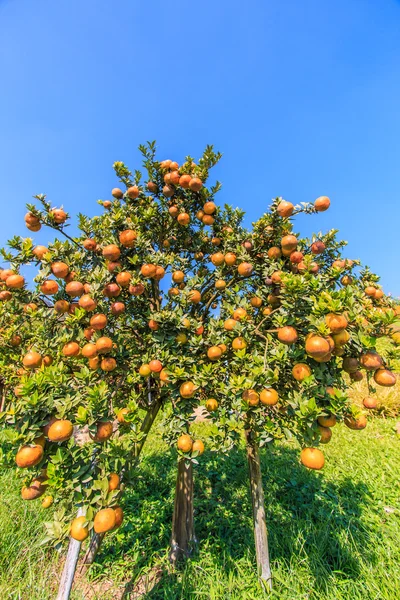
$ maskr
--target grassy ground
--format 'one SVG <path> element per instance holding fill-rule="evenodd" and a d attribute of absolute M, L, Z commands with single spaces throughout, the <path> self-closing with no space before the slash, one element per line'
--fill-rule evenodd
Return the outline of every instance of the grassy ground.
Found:
<path fill-rule="evenodd" d="M 333 441 L 326 449 L 327 462 L 323 473 L 310 472 L 298 464 L 298 447 L 282 444 L 261 452 L 269 529 L 270 548 L 274 577 L 274 591 L 271 598 L 285 600 L 393 600 L 400 597 L 400 513 L 399 490 L 400 439 L 394 432 L 395 420 L 374 419 L 363 432 L 352 432 L 341 426 L 335 427 Z M 140 473 L 132 491 L 127 492 L 124 501 L 126 520 L 119 531 L 109 536 L 88 577 L 79 581 L 72 597 L 108 600 L 142 598 L 148 600 L 203 599 L 256 600 L 268 596 L 259 588 L 255 567 L 247 473 L 244 452 L 236 452 L 224 458 L 205 453 L 196 472 L 195 508 L 196 532 L 200 542 L 197 553 L 182 572 L 170 573 L 167 557 L 176 469 L 175 459 L 155 434 L 147 445 Z M 37 503 L 20 501 L 13 476 L 9 473 L 1 476 L 0 521 L 0 599 L 45 600 L 53 598 L 60 568 L 60 556 L 39 546 L 45 512 Z"/>

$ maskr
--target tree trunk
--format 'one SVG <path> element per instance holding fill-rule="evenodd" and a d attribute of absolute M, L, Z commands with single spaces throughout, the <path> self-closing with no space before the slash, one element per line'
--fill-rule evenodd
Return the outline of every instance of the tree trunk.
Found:
<path fill-rule="evenodd" d="M 57 598 L 57 600 L 69 600 L 70 596 L 80 551 L 81 543 L 70 537 L 69 547 L 60 582 Z M 84 511 L 81 507 L 77 512 L 77 517 L 84 515 Z"/>
<path fill-rule="evenodd" d="M 147 413 L 141 425 L 141 432 L 145 435 L 136 446 L 135 451 L 135 459 L 132 466 L 136 467 L 141 452 L 150 430 L 158 414 L 161 404 L 159 399 L 157 399 L 151 409 Z M 90 544 L 83 558 L 80 573 L 84 574 L 88 568 L 94 561 L 105 534 L 96 534 L 93 530 Z M 123 472 L 120 476 L 122 481 Z"/>
<path fill-rule="evenodd" d="M 267 588 L 272 589 L 272 580 L 269 555 L 264 497 L 259 452 L 257 443 L 254 439 L 250 430 L 246 430 L 246 446 L 249 471 L 250 486 L 252 501 L 254 531 L 256 554 L 257 568 L 260 580 Z"/>
<path fill-rule="evenodd" d="M 181 558 L 187 558 L 191 553 L 196 542 L 194 530 L 193 505 L 193 468 L 191 462 L 181 458 L 178 462 L 178 470 L 175 495 L 172 528 L 170 560 L 175 567 Z"/>

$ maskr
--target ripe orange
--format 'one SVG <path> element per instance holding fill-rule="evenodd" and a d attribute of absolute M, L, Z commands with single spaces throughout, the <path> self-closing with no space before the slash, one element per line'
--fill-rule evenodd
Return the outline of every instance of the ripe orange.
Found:
<path fill-rule="evenodd" d="M 136 199 L 139 195 L 140 191 L 138 187 L 135 185 L 128 188 L 126 193 L 129 198 L 132 199 Z"/>
<path fill-rule="evenodd" d="M 221 279 L 219 279 L 215 281 L 215 286 L 217 290 L 224 290 L 226 287 L 226 281 Z"/>
<path fill-rule="evenodd" d="M 109 483 L 108 488 L 108 492 L 118 489 L 120 482 L 120 478 L 118 474 L 116 473 L 111 473 L 108 478 Z"/>
<path fill-rule="evenodd" d="M 201 299 L 201 293 L 197 290 L 191 290 L 188 295 L 188 300 L 193 303 L 196 304 L 200 303 Z"/>
<path fill-rule="evenodd" d="M 190 187 L 189 186 L 191 179 L 192 179 L 190 175 L 186 174 L 185 174 L 181 176 L 179 180 L 179 184 L 182 188 L 186 189 Z"/>
<path fill-rule="evenodd" d="M 110 309 L 111 313 L 115 316 L 118 316 L 124 313 L 126 308 L 124 303 L 122 302 L 115 302 L 110 305 Z"/>
<path fill-rule="evenodd" d="M 101 330 L 105 328 L 107 324 L 107 319 L 106 315 L 99 313 L 94 315 L 93 315 L 90 320 L 90 325 L 93 330 Z"/>
<path fill-rule="evenodd" d="M 169 373 L 167 369 L 163 368 L 160 372 L 160 379 L 162 382 L 167 383 L 169 382 Z"/>
<path fill-rule="evenodd" d="M 283 250 L 285 250 L 290 253 L 296 249 L 298 242 L 297 238 L 293 235 L 289 234 L 284 236 L 281 240 L 281 246 Z"/>
<path fill-rule="evenodd" d="M 251 389 L 243 391 L 242 395 L 242 399 L 250 406 L 255 406 L 259 404 L 259 399 L 260 401 L 259 395 L 255 390 Z"/>
<path fill-rule="evenodd" d="M 263 405 L 270 406 L 276 405 L 279 399 L 279 398 L 278 394 L 276 390 L 272 388 L 266 388 L 261 391 L 260 396 L 260 400 Z"/>
<path fill-rule="evenodd" d="M 205 203 L 203 207 L 203 210 L 205 214 L 210 215 L 214 214 L 216 210 L 216 206 L 214 202 L 213 201 L 209 201 Z"/>
<path fill-rule="evenodd" d="M 119 233 L 119 240 L 121 245 L 127 248 L 130 248 L 134 247 L 137 239 L 137 234 L 134 230 L 130 229 L 126 229 Z"/>
<path fill-rule="evenodd" d="M 99 338 L 96 342 L 96 347 L 98 354 L 106 354 L 111 351 L 113 347 L 113 343 L 111 339 L 111 338 L 104 336 Z"/>
<path fill-rule="evenodd" d="M 316 199 L 314 203 L 314 207 L 317 212 L 322 212 L 326 211 L 329 208 L 330 204 L 330 199 L 326 196 L 321 196 Z"/>
<path fill-rule="evenodd" d="M 83 294 L 85 295 L 81 296 L 78 302 L 79 306 L 88 312 L 91 312 L 96 309 L 97 305 L 97 302 L 88 294 Z"/>
<path fill-rule="evenodd" d="M 339 333 L 335 334 L 332 334 L 332 338 L 336 347 L 344 346 L 350 339 L 351 337 L 348 331 L 344 330 Z"/>
<path fill-rule="evenodd" d="M 117 199 L 122 199 L 124 194 L 122 190 L 118 188 L 113 188 L 111 192 L 112 196 Z"/>
<path fill-rule="evenodd" d="M 301 452 L 300 458 L 303 465 L 311 469 L 319 470 L 323 468 L 325 461 L 323 453 L 317 448 L 304 448 Z"/>
<path fill-rule="evenodd" d="M 141 273 L 144 277 L 148 278 L 152 278 L 155 276 L 156 272 L 156 266 L 153 264 L 143 264 L 141 268 Z"/>
<path fill-rule="evenodd" d="M 284 218 L 290 217 L 293 214 L 294 210 L 294 205 L 291 203 L 284 200 L 282 200 L 278 205 L 276 210 L 279 215 L 280 216 Z"/>
<path fill-rule="evenodd" d="M 189 225 L 191 218 L 190 220 L 190 216 L 188 213 L 182 212 L 177 217 L 177 222 L 181 225 L 185 226 Z"/>
<path fill-rule="evenodd" d="M 381 357 L 377 352 L 373 351 L 368 351 L 362 355 L 361 354 L 360 361 L 361 365 L 368 371 L 375 371 L 383 366 L 383 361 Z"/>
<path fill-rule="evenodd" d="M 330 442 L 332 436 L 332 432 L 330 428 L 328 427 L 318 426 L 318 428 L 320 436 L 320 442 L 324 444 L 329 443 L 329 440 Z"/>
<path fill-rule="evenodd" d="M 78 356 L 80 352 L 80 348 L 78 343 L 73 341 L 67 343 L 63 346 L 62 353 L 63 355 L 67 357 L 73 357 Z"/>
<path fill-rule="evenodd" d="M 79 516 L 74 519 L 71 524 L 70 531 L 70 536 L 74 539 L 80 542 L 84 541 L 89 535 L 89 530 L 87 524 L 85 527 L 86 520 L 86 516 Z"/>
<path fill-rule="evenodd" d="M 226 265 L 229 266 L 233 266 L 236 262 L 237 257 L 235 256 L 237 255 L 232 252 L 229 252 L 225 255 L 224 260 Z"/>
<path fill-rule="evenodd" d="M 217 252 L 213 254 L 212 254 L 210 258 L 212 263 L 216 266 L 219 266 L 223 264 L 225 259 L 224 254 L 221 252 Z"/>
<path fill-rule="evenodd" d="M 253 268 L 252 264 L 247 262 L 242 262 L 238 267 L 238 274 L 243 277 L 247 277 L 251 275 L 253 270 Z"/>
<path fill-rule="evenodd" d="M 115 516 L 115 524 L 114 528 L 117 528 L 122 524 L 123 520 L 123 511 L 121 507 L 116 507 L 114 508 Z"/>
<path fill-rule="evenodd" d="M 242 320 L 246 319 L 248 315 L 247 316 L 247 312 L 244 308 L 240 307 L 236 309 L 235 309 L 233 313 L 233 318 L 235 321 Z"/>
<path fill-rule="evenodd" d="M 18 467 L 22 468 L 26 468 L 34 466 L 38 464 L 42 460 L 43 456 L 43 447 L 38 444 L 34 445 L 26 445 L 21 447 L 17 452 L 15 460 Z"/>
<path fill-rule="evenodd" d="M 173 272 L 172 276 L 172 280 L 176 283 L 181 283 L 184 281 L 185 277 L 185 275 L 183 271 L 178 270 L 178 271 Z"/>
<path fill-rule="evenodd" d="M 51 266 L 51 270 L 54 275 L 58 278 L 64 278 L 68 275 L 69 271 L 69 267 L 66 263 L 62 262 L 53 262 Z"/>
<path fill-rule="evenodd" d="M 337 334 L 345 330 L 348 325 L 348 320 L 344 315 L 332 313 L 330 313 L 325 316 L 325 321 L 330 330 L 332 334 Z"/>
<path fill-rule="evenodd" d="M 118 246 L 114 244 L 110 244 L 103 248 L 102 254 L 105 259 L 111 261 L 117 261 L 121 255 L 121 252 Z"/>
<path fill-rule="evenodd" d="M 191 437 L 187 434 L 183 434 L 178 438 L 177 443 L 177 448 L 181 451 L 186 453 L 191 451 L 193 446 L 193 442 Z"/>
<path fill-rule="evenodd" d="M 303 363 L 298 363 L 293 367 L 292 372 L 293 378 L 300 382 L 311 375 L 311 373 L 312 373 L 310 368 L 307 364 Z"/>
<path fill-rule="evenodd" d="M 71 281 L 66 285 L 65 290 L 66 294 L 73 298 L 82 296 L 84 293 L 84 287 L 82 283 L 75 281 Z"/>
<path fill-rule="evenodd" d="M 83 247 L 87 250 L 90 251 L 95 251 L 97 247 L 97 243 L 94 239 L 88 238 L 82 242 Z"/>
<path fill-rule="evenodd" d="M 63 224 L 66 220 L 67 216 L 66 212 L 62 209 L 51 209 L 50 212 L 56 224 Z"/>
<path fill-rule="evenodd" d="M 359 366 L 359 362 L 357 358 L 351 357 L 345 357 L 342 364 L 342 368 L 345 372 L 350 373 L 358 371 Z"/>
<path fill-rule="evenodd" d="M 247 343 L 244 338 L 239 336 L 239 337 L 234 338 L 234 339 L 232 342 L 232 348 L 235 350 L 241 350 L 246 348 L 247 347 Z"/>
<path fill-rule="evenodd" d="M 149 366 L 150 370 L 154 373 L 158 373 L 162 370 L 163 366 L 161 362 L 158 360 L 151 360 L 149 364 Z"/>
<path fill-rule="evenodd" d="M 180 395 L 184 398 L 192 398 L 194 395 L 196 390 L 196 386 L 190 381 L 188 381 L 180 385 Z"/>
<path fill-rule="evenodd" d="M 111 357 L 106 357 L 104 358 L 103 358 L 100 364 L 101 369 L 105 372 L 110 372 L 114 370 L 117 366 L 117 363 L 115 359 Z"/>
<path fill-rule="evenodd" d="M 144 377 L 146 377 L 150 376 L 151 372 L 151 370 L 148 364 L 144 364 L 140 366 L 139 370 L 139 374 Z"/>
<path fill-rule="evenodd" d="M 200 191 L 201 188 L 203 184 L 201 180 L 199 178 L 195 177 L 196 178 L 192 178 L 189 183 L 189 189 L 192 191 L 196 192 Z"/>
<path fill-rule="evenodd" d="M 262 299 L 260 297 L 254 296 L 250 298 L 250 303 L 254 308 L 258 308 L 261 307 L 262 303 Z"/>
<path fill-rule="evenodd" d="M 365 399 L 364 397 L 363 403 L 364 407 L 369 409 L 373 409 L 377 408 L 378 404 L 378 399 L 373 397 L 366 397 Z"/>
<path fill-rule="evenodd" d="M 217 346 L 213 346 L 209 348 L 208 347 L 207 354 L 208 358 L 213 361 L 218 360 L 222 355 L 222 350 Z"/>
<path fill-rule="evenodd" d="M 43 257 L 49 252 L 48 248 L 42 245 L 37 245 L 32 251 L 34 255 L 38 260 L 42 260 Z"/>
<path fill-rule="evenodd" d="M 147 186 L 148 190 L 152 193 L 157 193 L 158 189 L 157 184 L 154 182 L 149 181 L 148 183 L 147 181 Z"/>
<path fill-rule="evenodd" d="M 330 428 L 336 425 L 337 421 L 336 416 L 332 414 L 331 414 L 327 416 L 322 416 L 318 417 L 317 421 L 320 426 L 324 427 L 328 427 Z"/>
<path fill-rule="evenodd" d="M 305 349 L 308 355 L 314 358 L 323 358 L 329 353 L 331 349 L 328 340 L 318 335 L 312 334 L 306 337 Z"/>
<path fill-rule="evenodd" d="M 94 530 L 97 534 L 104 533 L 111 530 L 115 527 L 116 521 L 116 516 L 115 512 L 113 508 L 106 508 L 102 509 L 96 513 L 93 526 Z"/>
<path fill-rule="evenodd" d="M 159 325 L 155 320 L 151 319 L 150 319 L 148 323 L 149 328 L 154 331 L 157 331 L 159 329 Z"/>
<path fill-rule="evenodd" d="M 297 332 L 295 328 L 290 326 L 285 326 L 278 329 L 278 331 L 277 336 L 280 341 L 285 344 L 290 345 L 296 342 L 298 338 L 298 336 Z"/>
<path fill-rule="evenodd" d="M 29 486 L 24 486 L 21 490 L 21 495 L 22 499 L 27 500 L 32 500 L 38 498 L 43 495 L 45 491 L 47 486 L 43 483 L 44 479 L 43 477 L 39 477 L 34 479 L 30 482 Z"/>
<path fill-rule="evenodd" d="M 367 424 L 367 420 L 365 415 L 360 415 L 360 416 L 356 418 L 352 416 L 347 416 L 344 420 L 345 425 L 349 428 L 353 430 L 361 430 L 365 428 Z"/>
<path fill-rule="evenodd" d="M 34 369 L 40 367 L 42 363 L 42 358 L 40 354 L 38 352 L 34 351 L 29 351 L 24 357 L 22 363 L 23 361 L 23 366 L 28 369 Z"/>
<path fill-rule="evenodd" d="M 58 419 L 51 424 L 48 430 L 47 436 L 50 441 L 55 442 L 63 442 L 67 440 L 72 436 L 73 432 L 73 425 L 70 420 L 62 419 Z"/>
<path fill-rule="evenodd" d="M 129 272 L 121 272 L 116 275 L 116 282 L 122 287 L 127 287 L 130 285 L 131 275 Z"/>
<path fill-rule="evenodd" d="M 113 433 L 113 423 L 111 422 L 101 422 L 97 423 L 97 430 L 95 436 L 93 437 L 94 441 L 99 442 L 107 441 L 112 435 Z"/>
<path fill-rule="evenodd" d="M 200 455 L 203 454 L 203 453 L 205 449 L 204 443 L 200 440 L 195 440 L 192 446 L 192 452 L 196 452 Z"/>
<path fill-rule="evenodd" d="M 45 295 L 53 295 L 57 293 L 59 288 L 59 286 L 57 282 L 53 280 L 46 280 L 41 284 L 40 288 L 41 292 Z"/>
<path fill-rule="evenodd" d="M 270 248 L 267 253 L 268 257 L 272 259 L 277 259 L 281 257 L 282 253 L 280 248 L 275 246 L 274 246 Z"/>
<path fill-rule="evenodd" d="M 218 407 L 218 402 L 217 400 L 213 398 L 210 398 L 206 400 L 205 406 L 208 411 L 211 412 L 215 411 Z"/>
<path fill-rule="evenodd" d="M 63 314 L 67 313 L 70 307 L 70 305 L 67 301 L 63 300 L 57 300 L 54 305 L 54 309 L 57 313 L 62 314 Z"/>
<path fill-rule="evenodd" d="M 396 377 L 390 370 L 383 368 L 379 368 L 375 373 L 374 375 L 374 379 L 377 384 L 386 387 L 390 387 L 395 385 L 396 383 Z"/>

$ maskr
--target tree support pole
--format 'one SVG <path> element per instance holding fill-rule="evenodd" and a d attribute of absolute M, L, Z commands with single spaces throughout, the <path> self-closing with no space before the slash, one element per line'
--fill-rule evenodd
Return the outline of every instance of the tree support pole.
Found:
<path fill-rule="evenodd" d="M 81 542 L 70 538 L 68 550 L 60 582 L 57 598 L 57 600 L 69 600 L 73 583 L 80 550 Z M 85 513 L 81 507 L 77 512 L 77 517 L 81 516 Z"/>
<path fill-rule="evenodd" d="M 181 558 L 187 558 L 191 553 L 196 542 L 194 530 L 193 505 L 193 468 L 191 462 L 181 458 L 178 462 L 178 469 L 175 496 L 172 526 L 170 561 L 175 567 Z"/>
<path fill-rule="evenodd" d="M 268 540 L 266 522 L 265 505 L 258 445 L 250 430 L 246 430 L 246 448 L 249 470 L 250 488 L 251 492 L 255 541 L 256 557 L 258 574 L 262 584 L 272 590 L 272 577 L 269 557 Z"/>

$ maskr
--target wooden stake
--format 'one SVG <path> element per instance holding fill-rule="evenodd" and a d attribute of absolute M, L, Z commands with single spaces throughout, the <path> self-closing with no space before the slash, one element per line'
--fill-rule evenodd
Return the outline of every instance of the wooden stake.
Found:
<path fill-rule="evenodd" d="M 73 583 L 80 550 L 81 543 L 71 538 L 70 539 L 68 551 L 62 574 L 57 597 L 57 600 L 69 600 Z M 81 507 L 77 512 L 77 517 L 84 515 L 84 511 Z"/>
<path fill-rule="evenodd" d="M 182 458 L 178 463 L 178 470 L 175 495 L 172 529 L 170 556 L 171 563 L 175 566 L 181 558 L 187 558 L 191 553 L 196 542 L 194 530 L 193 505 L 193 470 L 192 463 Z"/>
<path fill-rule="evenodd" d="M 259 452 L 258 445 L 250 430 L 246 430 L 246 447 L 249 470 L 250 487 L 252 500 L 254 531 L 256 553 L 257 569 L 261 583 L 269 589 L 272 589 L 272 578 L 270 565 L 268 543 L 265 508 Z"/>

